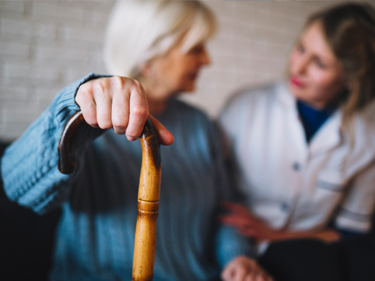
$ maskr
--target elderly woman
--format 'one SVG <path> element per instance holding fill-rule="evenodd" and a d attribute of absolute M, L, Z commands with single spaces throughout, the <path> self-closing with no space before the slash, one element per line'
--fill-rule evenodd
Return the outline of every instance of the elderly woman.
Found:
<path fill-rule="evenodd" d="M 363 234 L 370 230 L 375 197 L 375 124 L 365 113 L 366 106 L 375 100 L 375 9 L 367 4 L 354 4 L 348 3 L 311 15 L 289 59 L 289 80 L 244 92 L 233 99 L 222 113 L 220 119 L 236 164 L 234 169 L 241 189 L 247 195 L 246 208 L 235 204 L 226 204 L 231 213 L 222 219 L 225 223 L 236 227 L 239 232 L 258 241 L 261 251 L 265 251 L 267 243 L 271 245 L 265 255 L 276 270 L 283 271 L 281 264 L 293 255 L 292 245 L 301 248 L 304 244 L 312 243 L 310 248 L 313 252 L 324 247 L 319 241 L 334 242 L 348 235 Z M 342 275 L 333 277 L 327 269 L 320 277 L 316 275 L 319 270 L 319 263 L 326 269 L 329 263 L 323 254 L 321 259 L 309 257 L 310 269 L 300 266 L 304 259 L 295 255 L 292 272 L 301 272 L 300 277 L 295 279 L 288 277 L 281 280 L 343 280 Z M 269 256 L 279 249 L 280 263 L 273 261 Z M 282 248 L 276 241 L 295 241 Z M 309 256 L 309 251 L 305 250 L 302 255 Z M 309 242 L 301 239 L 318 239 Z"/>
<path fill-rule="evenodd" d="M 58 228 L 53 269 L 51 275 L 51 280 L 131 280 L 137 201 L 137 190 L 141 157 L 141 147 L 139 143 L 126 141 L 123 134 L 131 141 L 137 139 L 150 112 L 166 126 L 168 130 L 150 116 L 158 130 L 161 142 L 168 145 L 175 141 L 171 147 L 161 147 L 163 166 L 154 273 L 154 280 L 216 280 L 221 273 L 223 280 L 270 280 L 251 257 L 252 251 L 245 238 L 240 237 L 232 227 L 219 226 L 216 218 L 221 200 L 231 200 L 233 196 L 224 171 L 219 139 L 214 128 L 206 115 L 197 109 L 175 99 L 180 93 L 193 91 L 201 68 L 211 62 L 204 44 L 214 32 L 215 20 L 210 10 L 198 1 L 121 1 L 116 4 L 110 18 L 105 40 L 105 61 L 110 73 L 118 76 L 90 75 L 64 89 L 46 110 L 30 127 L 21 138 L 12 144 L 5 153 L 1 165 L 4 187 L 9 198 L 40 213 L 44 213 L 57 206 L 62 206 L 63 214 Z M 79 157 L 80 165 L 71 176 L 62 175 L 57 169 L 57 146 L 63 127 L 70 116 L 80 108 L 88 125 L 108 130 L 97 139 L 87 142 Z"/>

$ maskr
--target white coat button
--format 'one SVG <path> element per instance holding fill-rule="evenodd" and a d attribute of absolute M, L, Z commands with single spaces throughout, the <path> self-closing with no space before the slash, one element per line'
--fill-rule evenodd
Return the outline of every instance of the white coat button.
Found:
<path fill-rule="evenodd" d="M 295 162 L 295 164 L 294 162 L 292 166 L 293 170 L 298 171 L 301 169 L 301 164 L 297 162 Z"/>
<path fill-rule="evenodd" d="M 286 203 L 282 203 L 281 205 L 281 209 L 283 212 L 287 212 L 289 209 L 289 205 Z"/>

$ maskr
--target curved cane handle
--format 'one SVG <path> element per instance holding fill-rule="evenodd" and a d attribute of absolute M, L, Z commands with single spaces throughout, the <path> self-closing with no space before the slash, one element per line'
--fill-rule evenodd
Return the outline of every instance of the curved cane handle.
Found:
<path fill-rule="evenodd" d="M 58 168 L 60 172 L 64 174 L 68 174 L 72 173 L 76 165 L 75 160 L 75 148 L 76 144 L 73 141 L 73 135 L 77 134 L 77 128 L 86 124 L 88 126 L 84 120 L 81 110 L 72 115 L 65 125 L 59 142 L 58 151 L 59 155 Z"/>
<path fill-rule="evenodd" d="M 160 193 L 161 171 L 161 163 L 159 142 L 157 134 L 151 122 L 147 119 L 140 140 L 142 147 L 142 162 L 138 193 L 138 210 L 133 261 L 133 271 L 132 280 L 137 281 L 144 281 L 152 280 L 153 274 L 155 254 L 156 234 L 156 221 L 158 213 Z M 75 154 L 79 137 L 84 131 L 94 130 L 85 122 L 81 111 L 78 111 L 67 121 L 58 146 L 59 158 L 58 169 L 65 174 L 69 174 L 73 172 L 76 163 Z"/>

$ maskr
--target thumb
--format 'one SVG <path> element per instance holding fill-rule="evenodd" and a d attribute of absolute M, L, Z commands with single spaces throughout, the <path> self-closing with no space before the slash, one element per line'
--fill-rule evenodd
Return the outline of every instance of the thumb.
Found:
<path fill-rule="evenodd" d="M 171 145 L 174 141 L 174 137 L 171 132 L 166 129 L 162 124 L 161 122 L 160 122 L 155 118 L 151 115 L 149 115 L 149 118 L 151 122 L 156 130 L 158 134 L 160 143 L 164 145 Z"/>

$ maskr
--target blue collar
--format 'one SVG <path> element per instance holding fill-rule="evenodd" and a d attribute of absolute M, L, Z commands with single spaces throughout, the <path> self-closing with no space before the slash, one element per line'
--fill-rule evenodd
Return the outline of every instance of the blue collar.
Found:
<path fill-rule="evenodd" d="M 319 129 L 332 114 L 336 110 L 337 106 L 330 106 L 323 109 L 317 109 L 306 103 L 299 100 L 297 100 L 297 108 L 305 131 L 306 141 L 309 143 L 312 138 Z"/>

